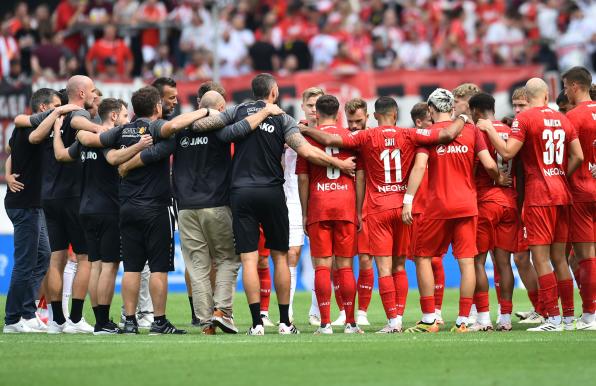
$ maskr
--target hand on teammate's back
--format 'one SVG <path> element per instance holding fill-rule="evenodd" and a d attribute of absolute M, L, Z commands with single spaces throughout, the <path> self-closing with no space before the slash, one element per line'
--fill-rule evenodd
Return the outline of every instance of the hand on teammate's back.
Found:
<path fill-rule="evenodd" d="M 269 103 L 267 103 L 265 107 L 270 115 L 280 115 L 285 113 L 285 111 L 281 109 L 278 105 Z"/>
<path fill-rule="evenodd" d="M 16 193 L 24 189 L 24 184 L 21 182 L 16 180 L 21 175 L 17 174 L 10 174 L 5 176 L 5 179 L 8 187 L 11 192 Z"/>
<path fill-rule="evenodd" d="M 67 114 L 74 111 L 83 109 L 79 106 L 74 104 L 67 104 L 56 108 L 61 115 Z"/>
<path fill-rule="evenodd" d="M 344 173 L 353 176 L 355 175 L 355 171 L 356 165 L 354 156 L 339 161 L 341 165 L 340 170 Z"/>
<path fill-rule="evenodd" d="M 143 134 L 137 144 L 137 145 L 141 151 L 153 145 L 153 139 L 151 135 L 149 134 Z"/>
<path fill-rule="evenodd" d="M 491 121 L 487 119 L 479 119 L 476 125 L 481 131 L 486 132 L 491 128 L 493 127 Z"/>
<path fill-rule="evenodd" d="M 500 172 L 499 175 L 499 177 L 497 181 L 497 184 L 501 186 L 511 186 L 512 182 L 512 179 L 510 175 L 509 174 Z"/>

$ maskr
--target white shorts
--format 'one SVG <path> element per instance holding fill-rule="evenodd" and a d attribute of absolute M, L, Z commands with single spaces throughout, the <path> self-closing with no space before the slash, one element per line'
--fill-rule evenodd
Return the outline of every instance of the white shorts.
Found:
<path fill-rule="evenodd" d="M 302 211 L 300 203 L 288 203 L 289 227 L 289 247 L 302 246 L 304 243 L 304 232 L 302 222 Z"/>

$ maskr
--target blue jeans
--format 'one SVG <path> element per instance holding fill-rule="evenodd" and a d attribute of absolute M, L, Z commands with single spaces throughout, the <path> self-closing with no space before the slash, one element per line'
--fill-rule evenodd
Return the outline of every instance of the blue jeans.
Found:
<path fill-rule="evenodd" d="M 25 319 L 35 318 L 36 306 L 35 301 L 42 281 L 47 271 L 51 254 L 43 209 L 37 208 L 28 208 L 26 209 L 7 209 L 7 213 L 14 227 L 14 262 L 11 279 L 6 301 L 5 314 L 5 324 L 13 324 L 19 321 L 21 317 Z"/>

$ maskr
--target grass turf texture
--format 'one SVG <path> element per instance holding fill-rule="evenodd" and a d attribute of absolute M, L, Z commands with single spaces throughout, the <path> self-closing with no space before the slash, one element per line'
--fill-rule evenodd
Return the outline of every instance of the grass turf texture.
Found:
<path fill-rule="evenodd" d="M 446 324 L 439 334 L 405 334 L 381 335 L 373 333 L 384 325 L 385 319 L 378 293 L 374 294 L 369 310 L 369 320 L 373 325 L 365 329 L 366 335 L 346 335 L 337 327 L 333 336 L 312 336 L 315 327 L 307 325 L 307 315 L 310 304 L 310 293 L 297 293 L 295 301 L 296 324 L 303 334 L 296 336 L 278 336 L 276 328 L 269 328 L 265 337 L 249 337 L 243 334 L 249 326 L 250 316 L 243 293 L 236 295 L 235 319 L 241 331 L 240 335 L 226 335 L 218 331 L 218 336 L 202 336 L 199 329 L 189 327 L 190 317 L 186 294 L 171 294 L 168 303 L 168 317 L 177 327 L 188 328 L 190 334 L 185 336 L 149 336 L 144 333 L 138 336 L 47 335 L 39 334 L 0 335 L 0 377 L 2 385 L 175 385 L 192 384 L 235 385 L 280 384 L 285 385 L 377 385 L 382 384 L 435 385 L 510 385 L 514 383 L 528 385 L 595 384 L 596 332 L 531 333 L 524 331 L 527 326 L 514 323 L 514 331 L 507 333 L 484 333 L 454 334 L 449 332 L 457 313 L 458 290 L 446 290 L 443 313 Z M 405 327 L 413 325 L 419 316 L 418 292 L 410 291 L 404 322 Z M 527 310 L 531 307 L 524 291 L 517 290 L 514 295 L 515 310 Z M 118 321 L 121 301 L 117 294 L 111 314 Z M 277 320 L 277 308 L 274 295 L 271 304 L 271 320 Z M 85 305 L 85 316 L 90 323 L 94 320 L 88 300 Z M 337 316 L 337 307 L 332 304 L 332 316 Z M 576 310 L 580 310 L 579 297 L 576 293 Z M 0 297 L 0 307 L 4 308 L 5 297 Z M 493 292 L 490 305 L 496 305 Z"/>

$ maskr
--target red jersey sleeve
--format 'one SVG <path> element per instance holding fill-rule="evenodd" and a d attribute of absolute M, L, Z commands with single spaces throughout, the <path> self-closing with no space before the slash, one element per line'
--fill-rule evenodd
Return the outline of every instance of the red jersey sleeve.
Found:
<path fill-rule="evenodd" d="M 297 158 L 295 172 L 296 175 L 303 174 L 309 174 L 309 164 L 307 160 L 302 157 L 298 156 Z"/>
<path fill-rule="evenodd" d="M 416 154 L 420 153 L 428 155 L 430 154 L 429 149 L 426 147 L 417 147 L 415 153 L 416 151 Z"/>
<path fill-rule="evenodd" d="M 358 130 L 353 132 L 347 133 L 342 133 L 341 136 L 344 148 L 359 148 L 364 142 L 366 138 L 366 132 Z"/>
<path fill-rule="evenodd" d="M 516 118 L 513 122 L 511 127 L 511 131 L 510 138 L 513 138 L 521 142 L 525 142 L 526 133 L 528 128 L 528 124 L 526 120 L 522 118 Z"/>
<path fill-rule="evenodd" d="M 410 132 L 414 139 L 416 144 L 424 146 L 433 145 L 437 144 L 439 136 L 440 129 L 431 129 L 433 130 L 425 129 L 410 129 Z"/>
<path fill-rule="evenodd" d="M 484 137 L 478 128 L 474 126 L 475 140 L 475 146 L 474 153 L 477 154 L 482 151 L 484 150 L 488 150 L 488 148 Z"/>

